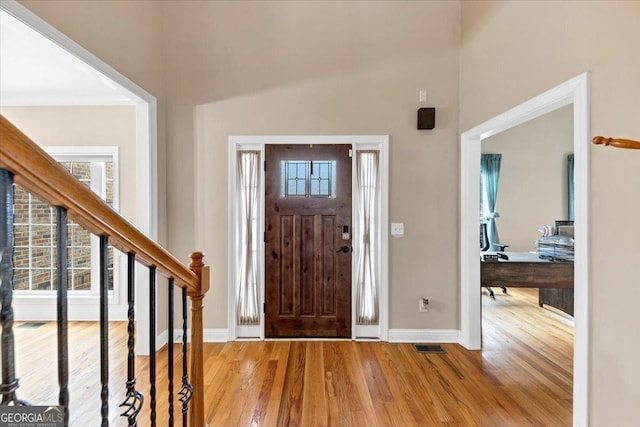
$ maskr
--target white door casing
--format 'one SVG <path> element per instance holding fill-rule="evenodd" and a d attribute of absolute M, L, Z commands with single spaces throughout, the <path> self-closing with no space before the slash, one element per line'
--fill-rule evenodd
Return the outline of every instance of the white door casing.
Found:
<path fill-rule="evenodd" d="M 359 150 L 380 150 L 380 189 L 378 201 L 378 230 L 380 238 L 377 250 L 380 267 L 379 272 L 380 283 L 379 290 L 380 320 L 378 325 L 355 325 L 355 298 L 352 298 L 352 338 L 376 338 L 382 340 L 388 340 L 388 174 L 388 145 L 389 137 L 385 135 L 348 135 L 344 136 L 229 136 L 228 178 L 229 234 L 229 254 L 237 253 L 237 221 L 236 202 L 238 195 L 236 157 L 238 151 L 247 150 L 261 151 L 261 160 L 264 160 L 264 146 L 270 144 L 351 144 L 354 154 L 352 161 L 355 169 L 355 153 Z M 239 338 L 248 339 L 264 339 L 264 313 L 261 313 L 260 324 L 255 326 L 238 326 L 236 320 L 236 282 L 237 260 L 230 255 L 229 259 L 228 288 L 228 340 L 235 340 Z M 263 307 L 265 291 L 264 266 L 264 243 L 261 242 L 258 256 L 259 264 L 259 307 Z M 260 176 L 259 202 L 258 236 L 262 236 L 264 232 L 264 174 Z M 355 295 L 355 280 L 352 280 L 352 295 Z M 355 192 L 355 174 L 353 174 L 352 183 Z M 354 215 L 353 227 L 355 231 L 357 219 Z M 355 274 L 355 269 L 352 270 L 352 279 Z"/>
<path fill-rule="evenodd" d="M 590 126 L 589 115 L 589 73 L 584 73 L 547 91 L 461 134 L 461 199 L 460 248 L 461 252 L 460 269 L 461 280 L 460 309 L 461 313 L 460 344 L 466 348 L 474 350 L 481 348 L 481 324 L 480 277 L 478 233 L 478 211 L 479 201 L 481 140 L 567 105 L 573 104 L 574 129 L 575 193 L 575 246 L 574 295 L 575 314 L 573 400 L 573 426 L 588 426 L 589 366 L 589 241 L 588 237 L 589 207 Z"/>

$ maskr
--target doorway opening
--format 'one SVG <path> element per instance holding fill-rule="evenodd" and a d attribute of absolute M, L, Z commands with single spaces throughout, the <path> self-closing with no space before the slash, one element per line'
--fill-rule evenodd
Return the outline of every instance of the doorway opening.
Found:
<path fill-rule="evenodd" d="M 461 136 L 461 285 L 461 319 L 460 344 L 469 349 L 481 349 L 481 328 L 480 275 L 478 235 L 478 219 L 481 140 L 567 105 L 573 105 L 573 133 L 575 196 L 575 225 L 574 300 L 574 322 L 573 419 L 574 425 L 586 425 L 588 418 L 588 325 L 589 254 L 588 225 L 589 165 L 589 73 L 584 73 L 500 115 L 465 132 Z"/>
<path fill-rule="evenodd" d="M 269 146 L 314 147 L 319 153 L 333 146 L 348 145 L 352 155 L 347 161 L 354 172 L 358 153 L 373 151 L 379 153 L 378 186 L 374 209 L 376 238 L 371 253 L 375 258 L 377 285 L 378 310 L 375 321 L 370 322 L 356 321 L 356 297 L 357 291 L 356 268 L 349 268 L 347 280 L 349 290 L 346 304 L 348 327 L 342 329 L 342 336 L 354 339 L 375 339 L 386 340 L 388 335 L 388 136 L 383 135 L 356 136 L 229 136 L 229 240 L 230 244 L 229 269 L 228 329 L 229 340 L 244 339 L 262 339 L 274 335 L 267 331 L 265 304 L 267 300 L 267 286 L 266 275 L 269 271 L 264 255 L 272 255 L 264 241 L 268 237 L 266 233 L 267 209 L 265 174 L 262 167 Z M 245 271 L 241 266 L 243 256 L 234 256 L 242 252 L 243 243 L 242 206 L 239 200 L 242 193 L 240 181 L 238 154 L 242 152 L 254 152 L 259 156 L 261 173 L 258 180 L 256 228 L 250 233 L 259 237 L 255 257 L 257 289 L 254 296 L 256 303 L 251 305 L 258 308 L 257 319 L 250 322 L 238 321 L 243 315 L 238 307 L 240 283 L 244 283 L 240 271 Z M 295 198 L 311 199 L 313 204 L 331 201 L 335 193 L 332 168 L 336 166 L 322 158 L 294 158 L 288 160 L 299 163 L 287 165 L 293 170 L 294 166 L 301 171 L 295 189 L 292 183 L 289 194 L 291 200 Z M 354 215 L 350 224 L 334 224 L 337 234 L 334 246 L 345 238 L 346 243 L 336 246 L 336 255 L 332 259 L 343 258 L 352 259 L 351 248 L 356 254 L 360 248 L 357 241 L 351 241 L 351 230 L 358 230 L 361 220 L 358 215 Z M 352 194 L 357 190 L 356 173 L 352 173 L 346 184 Z M 320 330 L 314 334 L 298 333 L 297 336 L 336 336 Z M 357 209 L 355 198 L 350 198 L 349 209 Z M 278 184 L 274 192 L 288 191 Z M 313 229 L 323 230 L 321 220 Z M 289 330 L 287 336 L 296 336 L 295 330 Z M 336 301 L 333 296 L 326 294 L 331 301 Z M 318 168 L 324 168 L 320 178 Z M 277 174 L 283 172 L 276 167 Z M 312 159 L 314 166 L 311 172 Z"/>

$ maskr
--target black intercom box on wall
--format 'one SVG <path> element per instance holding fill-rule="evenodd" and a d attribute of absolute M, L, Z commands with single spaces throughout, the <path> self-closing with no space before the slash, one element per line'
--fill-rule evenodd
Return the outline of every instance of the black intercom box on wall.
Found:
<path fill-rule="evenodd" d="M 423 108 L 419 108 L 418 111 L 417 129 L 421 130 L 422 129 L 434 129 L 435 125 L 435 107 L 425 107 Z"/>

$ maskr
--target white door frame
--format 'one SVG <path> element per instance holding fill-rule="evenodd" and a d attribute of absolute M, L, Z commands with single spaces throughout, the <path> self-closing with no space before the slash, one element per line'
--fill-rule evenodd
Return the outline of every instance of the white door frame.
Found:
<path fill-rule="evenodd" d="M 48 23 L 14 0 L 3 0 L 0 4 L 0 8 L 19 20 L 82 61 L 115 83 L 118 88 L 130 99 L 136 108 L 136 155 L 138 196 L 138 211 L 136 226 L 153 240 L 157 238 L 157 111 L 156 98 Z M 136 280 L 136 354 L 141 355 L 149 355 L 149 309 L 148 305 L 149 295 L 148 291 L 149 275 L 144 269 L 137 269 Z M 158 346 L 162 345 L 161 340 L 157 340 Z"/>
<path fill-rule="evenodd" d="M 576 240 L 574 272 L 575 292 L 574 372 L 573 387 L 573 426 L 588 426 L 588 407 L 589 385 L 588 371 L 589 363 L 589 243 L 588 235 L 589 213 L 590 122 L 589 111 L 589 73 L 584 73 L 500 115 L 461 134 L 461 224 L 460 237 L 461 262 L 460 266 L 461 282 L 460 306 L 461 316 L 460 345 L 473 350 L 481 348 L 480 249 L 478 243 L 478 219 L 481 140 L 567 105 L 573 104 L 574 122 L 575 196 L 575 236 Z"/>
<path fill-rule="evenodd" d="M 380 319 L 378 325 L 355 325 L 355 298 L 352 298 L 352 339 L 376 338 L 384 341 L 388 340 L 388 191 L 389 170 L 388 165 L 388 135 L 353 135 L 337 136 L 229 136 L 228 183 L 229 232 L 228 309 L 228 325 L 229 341 L 241 338 L 265 339 L 265 316 L 261 309 L 260 326 L 236 326 L 236 284 L 237 259 L 231 255 L 237 253 L 237 239 L 236 235 L 237 223 L 237 164 L 236 157 L 239 150 L 255 150 L 261 152 L 261 161 L 264 161 L 265 145 L 272 144 L 315 144 L 351 144 L 354 155 L 352 161 L 353 168 L 355 172 L 355 153 L 359 150 L 380 150 L 380 180 L 378 233 L 380 237 L 378 250 L 380 265 L 379 275 L 380 279 L 379 288 Z M 259 200 L 258 237 L 264 233 L 265 214 L 264 209 L 265 198 L 264 191 L 264 172 L 260 177 Z M 260 287 L 259 298 L 259 307 L 263 307 L 265 291 L 264 241 L 260 246 L 258 257 L 260 263 L 259 268 Z M 352 269 L 352 296 L 355 295 L 355 269 Z M 352 181 L 355 195 L 356 174 L 352 174 Z M 356 216 L 351 228 L 356 229 Z"/>

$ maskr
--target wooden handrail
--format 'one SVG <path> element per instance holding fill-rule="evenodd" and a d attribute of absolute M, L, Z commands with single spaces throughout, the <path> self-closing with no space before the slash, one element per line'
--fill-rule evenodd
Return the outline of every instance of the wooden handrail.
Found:
<path fill-rule="evenodd" d="M 41 148 L 0 114 L 0 167 L 12 171 L 15 182 L 47 203 L 54 206 L 62 206 L 68 210 L 69 218 L 82 225 L 94 234 L 108 236 L 110 244 L 125 253 L 131 252 L 136 254 L 136 260 L 148 266 L 155 266 L 158 272 L 175 279 L 177 285 L 187 288 L 189 293 L 200 293 L 199 278 L 184 264 L 122 217 L 108 205 L 95 193 L 78 181 Z"/>
<path fill-rule="evenodd" d="M 630 139 L 610 138 L 605 137 L 601 136 L 597 136 L 593 138 L 593 144 L 602 145 L 609 145 L 613 146 L 617 148 L 636 149 L 640 149 L 640 141 L 635 141 Z"/>

